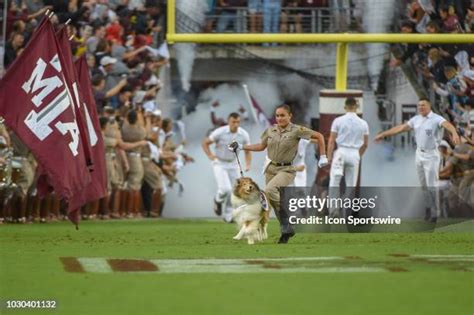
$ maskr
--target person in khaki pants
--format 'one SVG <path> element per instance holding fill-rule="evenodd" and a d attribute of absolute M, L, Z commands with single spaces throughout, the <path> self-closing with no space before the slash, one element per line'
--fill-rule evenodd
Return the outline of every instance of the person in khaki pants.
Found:
<path fill-rule="evenodd" d="M 243 145 L 236 142 L 232 143 L 229 147 L 234 150 L 241 149 L 248 151 L 262 151 L 267 149 L 267 155 L 269 159 L 265 169 L 266 186 L 264 191 L 280 223 L 281 235 L 278 243 L 285 244 L 295 233 L 288 221 L 288 214 L 280 209 L 280 189 L 291 184 L 294 180 L 297 168 L 291 164 L 297 154 L 299 139 L 313 139 L 317 141 L 319 146 L 321 156 L 318 163 L 319 167 L 323 167 L 327 165 L 328 161 L 325 154 L 325 144 L 323 135 L 308 128 L 291 123 L 292 115 L 291 108 L 285 104 L 277 107 L 275 113 L 277 124 L 266 129 L 261 136 L 261 142 L 257 144 L 253 144 Z"/>
<path fill-rule="evenodd" d="M 106 208 L 104 212 L 108 213 L 109 196 L 113 193 L 115 198 L 123 185 L 123 180 L 120 175 L 120 166 L 117 159 L 116 149 L 130 150 L 142 147 L 147 145 L 147 142 L 144 140 L 131 143 L 125 142 L 122 140 L 118 131 L 117 123 L 114 118 L 100 117 L 100 124 L 105 146 L 107 175 L 107 183 L 109 194 L 105 199 L 102 206 Z M 114 206 L 112 215 L 113 219 L 118 217 L 118 202 L 113 202 Z"/>
<path fill-rule="evenodd" d="M 17 184 L 17 188 L 14 192 L 12 202 L 13 218 L 19 223 L 25 223 L 27 214 L 27 195 L 31 186 L 33 183 L 35 175 L 35 170 L 32 163 L 32 157 L 30 151 L 18 137 L 17 135 L 12 132 L 10 136 L 14 154 L 12 168 L 12 180 Z M 13 164 L 18 163 L 18 166 Z"/>
<path fill-rule="evenodd" d="M 141 156 L 142 148 L 138 147 L 127 151 L 127 157 L 130 169 L 127 175 L 126 181 L 129 189 L 127 207 L 128 217 L 141 216 L 140 207 L 140 192 L 144 176 L 144 170 Z M 142 124 L 138 121 L 139 117 L 135 110 L 130 110 L 127 115 L 127 120 L 122 127 L 122 139 L 127 142 L 136 142 L 146 140 L 146 131 Z"/>

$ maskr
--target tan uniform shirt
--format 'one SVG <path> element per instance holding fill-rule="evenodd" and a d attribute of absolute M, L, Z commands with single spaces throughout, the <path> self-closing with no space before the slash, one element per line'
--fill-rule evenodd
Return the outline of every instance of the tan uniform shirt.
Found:
<path fill-rule="evenodd" d="M 146 132 L 144 128 L 137 124 L 133 125 L 128 124 L 124 124 L 122 127 L 122 139 L 126 142 L 135 142 L 143 140 L 147 139 L 146 138 Z M 137 152 L 141 152 L 141 147 L 139 147 L 129 151 Z"/>
<path fill-rule="evenodd" d="M 261 136 L 261 142 L 267 145 L 267 153 L 269 158 L 276 163 L 291 163 L 294 159 L 297 153 L 299 141 L 301 139 L 310 139 L 314 131 L 308 128 L 298 125 L 290 123 L 286 128 L 280 131 L 280 129 L 276 124 L 266 129 Z"/>
<path fill-rule="evenodd" d="M 105 147 L 106 153 L 115 153 L 115 149 L 117 145 L 118 140 L 114 137 L 111 137 L 104 134 L 103 138 Z"/>

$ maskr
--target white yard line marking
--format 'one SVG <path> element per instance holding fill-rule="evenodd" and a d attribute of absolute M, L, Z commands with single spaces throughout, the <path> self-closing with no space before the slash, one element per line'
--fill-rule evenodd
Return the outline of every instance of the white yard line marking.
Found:
<path fill-rule="evenodd" d="M 359 266 L 361 267 L 328 266 L 328 262 L 344 260 L 344 257 L 332 256 L 323 256 L 321 257 L 300 257 L 278 258 L 261 258 L 239 259 L 163 259 L 144 260 L 156 265 L 159 270 L 155 272 L 144 272 L 147 273 L 349 273 L 372 272 L 387 272 L 386 268 Z M 83 266 L 85 272 L 100 273 L 112 273 L 113 271 L 108 263 L 107 258 L 78 258 L 79 263 Z M 309 263 L 314 262 L 314 265 L 298 266 L 292 267 L 290 263 L 295 261 L 300 261 Z"/>
<path fill-rule="evenodd" d="M 333 260 L 340 260 L 345 259 L 344 257 L 334 256 L 320 256 L 318 257 L 298 257 L 278 258 L 255 258 L 243 259 L 241 260 L 251 261 L 256 260 L 256 261 L 260 260 L 269 261 L 306 261 Z"/>
<path fill-rule="evenodd" d="M 100 273 L 111 273 L 113 272 L 109 264 L 108 263 L 106 258 L 77 258 L 77 259 L 81 265 L 82 265 L 85 272 Z"/>
<path fill-rule="evenodd" d="M 443 261 L 460 262 L 474 262 L 474 258 L 452 258 L 446 257 L 448 258 L 428 258 L 429 261 Z"/>
<path fill-rule="evenodd" d="M 426 258 L 474 258 L 474 255 L 460 255 L 454 254 L 456 255 L 447 254 L 445 255 L 410 255 L 411 257 Z"/>
<path fill-rule="evenodd" d="M 427 260 L 436 262 L 437 261 L 442 261 L 463 262 L 474 262 L 474 255 L 413 255 L 410 257 L 417 258 L 422 258 L 427 259 Z"/>

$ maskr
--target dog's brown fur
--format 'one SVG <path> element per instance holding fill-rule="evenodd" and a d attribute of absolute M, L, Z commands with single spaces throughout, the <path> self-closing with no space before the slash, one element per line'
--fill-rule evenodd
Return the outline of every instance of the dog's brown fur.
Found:
<path fill-rule="evenodd" d="M 260 203 L 260 190 L 257 184 L 249 177 L 243 177 L 238 179 L 233 191 L 234 196 L 242 199 L 245 203 L 250 204 Z M 260 213 L 260 220 L 259 224 L 262 229 L 266 226 L 269 220 L 269 211 L 265 211 L 262 206 Z M 250 224 L 250 221 L 243 223 L 246 225 Z"/>

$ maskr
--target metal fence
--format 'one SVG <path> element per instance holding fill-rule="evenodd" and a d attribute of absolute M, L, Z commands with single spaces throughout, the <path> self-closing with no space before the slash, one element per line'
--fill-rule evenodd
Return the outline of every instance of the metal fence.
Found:
<path fill-rule="evenodd" d="M 353 30 L 360 31 L 360 24 L 355 14 L 355 9 L 349 8 L 336 9 L 329 7 L 301 8 L 289 7 L 283 7 L 279 16 L 278 32 L 299 33 L 319 33 L 342 32 Z M 223 10 L 216 10 L 210 14 L 206 14 L 206 23 L 202 27 L 201 32 L 222 32 L 249 33 L 251 30 L 251 15 L 246 7 L 230 7 Z M 263 26 L 267 17 L 261 12 L 256 14 L 256 22 L 257 28 L 254 30 L 258 33 L 264 32 Z M 223 24 L 225 24 L 225 29 L 221 29 Z"/>

